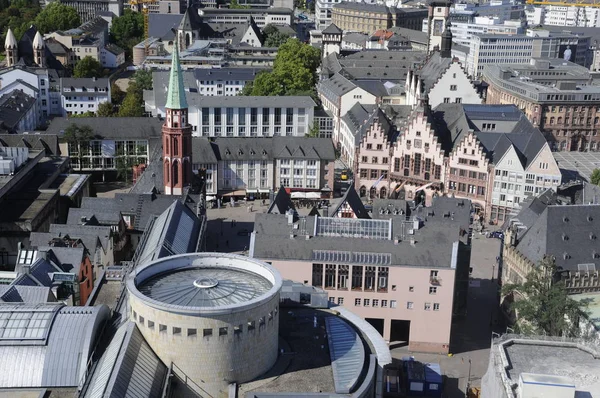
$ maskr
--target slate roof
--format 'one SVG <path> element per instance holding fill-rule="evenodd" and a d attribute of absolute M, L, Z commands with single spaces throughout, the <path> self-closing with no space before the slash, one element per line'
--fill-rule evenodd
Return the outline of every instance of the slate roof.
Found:
<path fill-rule="evenodd" d="M 157 259 L 172 255 L 190 253 L 195 252 L 200 232 L 200 221 L 191 210 L 178 201 L 174 201 L 163 213 L 153 219 L 147 227 L 136 251 L 136 264 L 146 264 Z"/>
<path fill-rule="evenodd" d="M 82 199 L 81 208 L 93 210 L 101 208 L 105 211 L 113 212 L 133 216 L 133 229 L 137 231 L 143 231 L 151 217 L 159 215 L 165 211 L 175 200 L 183 201 L 184 197 L 180 196 L 162 195 L 158 195 L 146 193 L 142 194 L 132 193 L 117 193 L 114 198 L 97 198 L 85 197 Z M 95 227 L 99 229 L 104 227 Z"/>
<path fill-rule="evenodd" d="M 334 217 L 338 216 L 338 212 L 342 209 L 345 203 L 351 208 L 356 218 L 365 219 L 371 219 L 363 203 L 355 189 L 354 186 L 350 186 L 335 208 L 331 211 L 330 216 Z"/>
<path fill-rule="evenodd" d="M 115 55 L 119 55 L 125 52 L 125 50 L 115 44 L 109 43 L 105 45 L 105 49 L 109 52 Z"/>
<path fill-rule="evenodd" d="M 523 167 L 527 168 L 547 142 L 543 135 L 515 105 L 476 105 L 454 104 L 439 104 L 432 114 L 433 121 L 436 125 L 436 132 L 445 150 L 449 152 L 456 145 L 461 142 L 462 138 L 472 129 L 484 148 L 491 162 L 497 163 L 511 147 L 515 148 L 520 157 Z M 489 122 L 497 121 L 500 126 L 504 126 L 504 130 L 492 131 L 481 131 L 478 126 L 482 121 Z"/>
<path fill-rule="evenodd" d="M 331 140 L 324 138 L 302 137 L 220 137 L 215 139 L 212 148 L 214 149 L 217 160 L 263 160 L 277 158 L 290 158 L 324 160 L 335 160 L 335 152 Z"/>
<path fill-rule="evenodd" d="M 112 397 L 133 397 L 158 398 L 162 396 L 163 385 L 168 369 L 156 355 L 152 349 L 147 343 L 134 322 L 126 322 L 119 327 L 97 365 L 83 397 L 89 398 Z"/>
<path fill-rule="evenodd" d="M 354 134 L 355 145 L 359 145 L 365 135 L 374 122 L 377 117 L 385 134 L 391 139 L 389 136 L 392 130 L 392 126 L 384 112 L 376 105 L 363 105 L 357 102 L 342 118 L 343 122 L 350 128 L 350 132 Z"/>
<path fill-rule="evenodd" d="M 196 68 L 192 70 L 187 70 L 183 72 L 184 76 L 190 72 L 196 80 L 202 81 L 209 80 L 228 80 L 249 81 L 254 80 L 257 74 L 268 69 L 256 68 L 248 68 L 227 67 L 223 68 Z M 165 71 L 154 71 L 153 75 L 169 73 Z M 160 77 L 162 81 L 164 78 Z"/>
<path fill-rule="evenodd" d="M 174 35 L 170 29 L 177 29 L 184 15 L 178 14 L 157 14 L 151 13 L 148 15 L 149 19 L 149 37 L 162 38 L 164 39 L 169 33 L 172 41 Z"/>
<path fill-rule="evenodd" d="M 439 52 L 435 52 L 420 69 L 416 71 L 417 75 L 420 77 L 424 87 L 424 92 L 427 94 L 452 63 L 452 58 L 442 58 Z"/>
<path fill-rule="evenodd" d="M 389 255 L 388 265 L 395 265 L 450 268 L 454 242 L 461 242 L 460 245 L 466 245 L 470 208 L 470 201 L 450 198 L 436 198 L 431 209 L 434 215 L 430 216 L 426 213 L 430 208 L 423 209 L 423 214 L 417 213 L 424 221 L 427 215 L 427 221 L 410 237 L 416 241 L 412 246 L 407 236 L 396 245 L 393 238 L 401 233 L 402 228 L 407 228 L 398 217 L 390 218 L 392 239 L 369 239 L 340 236 L 313 235 L 315 224 L 320 217 L 305 217 L 305 230 L 312 236 L 308 240 L 301 236 L 290 238 L 290 233 L 299 231 L 289 224 L 285 215 L 257 213 L 254 226 L 254 235 L 251 241 L 251 255 L 256 258 L 265 259 L 282 259 L 312 262 L 315 250 L 371 253 Z M 372 222 L 376 220 L 334 218 L 337 220 L 346 220 L 339 224 Z M 455 217 L 444 217 L 444 212 L 453 212 Z"/>
<path fill-rule="evenodd" d="M 533 203 L 525 211 L 521 211 L 515 218 L 529 226 L 522 235 L 516 246 L 518 251 L 536 265 L 546 254 L 556 257 L 556 265 L 572 272 L 578 271 L 578 264 L 594 264 L 595 270 L 600 270 L 600 261 L 598 257 L 599 250 L 598 239 L 600 235 L 600 205 L 544 205 L 540 203 Z"/>
<path fill-rule="evenodd" d="M 5 127 L 12 131 L 14 131 L 21 120 L 32 108 L 36 102 L 36 98 L 29 96 L 21 90 L 17 89 L 0 97 L 0 122 Z"/>
<path fill-rule="evenodd" d="M 46 150 L 46 155 L 58 155 L 60 154 L 57 135 L 53 134 L 0 134 L 0 145 L 10 147 L 26 147 L 35 150 Z"/>
<path fill-rule="evenodd" d="M 93 225 L 118 225 L 122 220 L 122 216 L 120 212 L 113 212 L 105 211 L 102 209 L 92 209 L 70 208 L 68 213 L 67 224 L 72 225 L 82 225 L 86 224 Z M 81 221 L 83 217 L 86 221 Z"/>
<path fill-rule="evenodd" d="M 0 337 L 0 372 L 3 376 L 0 380 L 0 388 L 53 387 L 77 387 L 85 373 L 89 359 L 102 326 L 110 316 L 110 309 L 105 305 L 93 307 L 67 307 L 61 304 L 30 305 L 24 304 L 10 305 L 0 305 L 0 319 L 12 319 L 11 323 L 20 326 L 10 332 L 15 333 L 15 337 L 11 337 L 9 333 L 10 329 L 4 329 Z M 24 321 L 15 321 L 18 316 Z"/>
<path fill-rule="evenodd" d="M 336 73 L 330 79 L 323 80 L 318 83 L 318 91 L 323 94 L 331 101 L 335 103 L 338 103 L 340 97 L 356 88 L 356 84 L 345 77 L 341 73 Z"/>
<path fill-rule="evenodd" d="M 105 139 L 126 139 L 130 137 L 141 139 L 162 138 L 162 126 L 164 122 L 156 118 L 122 117 L 97 117 L 75 118 L 67 118 L 59 117 L 52 120 L 46 131 L 46 134 L 62 135 L 67 128 L 72 124 L 81 126 L 85 125 L 89 126 L 93 129 L 96 136 Z"/>
<path fill-rule="evenodd" d="M 290 196 L 287 192 L 283 186 L 281 186 L 278 191 L 270 205 L 267 211 L 268 214 L 286 214 L 287 210 L 292 210 L 297 216 L 296 209 Z"/>
<path fill-rule="evenodd" d="M 70 95 L 81 96 L 108 96 L 109 94 L 110 83 L 108 78 L 60 78 L 60 89 L 62 93 L 65 88 L 70 88 Z M 87 89 L 84 91 L 75 91 L 75 89 Z M 106 91 L 102 92 L 98 91 L 98 89 L 103 89 Z"/>
<path fill-rule="evenodd" d="M 51 224 L 49 231 L 52 237 L 59 238 L 67 236 L 72 239 L 79 239 L 90 253 L 95 254 L 100 247 L 104 252 L 108 249 L 111 236 L 111 228 L 107 226 L 70 225 L 62 224 Z M 47 244 L 40 246 L 46 246 Z"/>
<path fill-rule="evenodd" d="M 41 286 L 31 286 L 24 282 L 26 284 L 21 285 L 23 278 L 19 278 L 15 282 L 10 285 L 0 285 L 0 303 L 14 303 L 37 304 L 47 303 L 49 301 L 56 301 L 51 291 L 51 287 Z"/>
<path fill-rule="evenodd" d="M 85 256 L 85 248 L 81 247 L 71 247 L 49 246 L 38 246 L 38 252 L 46 252 L 49 259 L 56 261 L 57 265 L 65 272 L 69 272 L 78 275 Z"/>
<path fill-rule="evenodd" d="M 343 32 L 338 26 L 332 23 L 321 32 L 324 34 L 342 34 Z"/>

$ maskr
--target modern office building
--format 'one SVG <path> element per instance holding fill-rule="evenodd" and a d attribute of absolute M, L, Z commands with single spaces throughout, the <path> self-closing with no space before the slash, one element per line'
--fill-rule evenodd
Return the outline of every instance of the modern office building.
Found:
<path fill-rule="evenodd" d="M 284 277 L 322 288 L 329 292 L 330 301 L 342 308 L 349 308 L 376 328 L 388 342 L 407 342 L 411 351 L 446 353 L 450 351 L 450 336 L 453 311 L 458 311 L 465 299 L 470 253 L 466 231 L 469 221 L 470 201 L 438 197 L 430 207 L 411 210 L 403 200 L 383 200 L 374 202 L 372 216 L 367 214 L 352 186 L 339 205 L 326 217 L 314 216 L 298 217 L 292 208 L 285 214 L 257 214 L 250 244 L 250 256 L 271 263 Z"/>
<path fill-rule="evenodd" d="M 111 12 L 117 16 L 121 16 L 123 12 L 123 2 L 118 0 L 60 0 L 62 4 L 75 8 L 82 21 L 84 23 L 94 18 L 98 12 Z"/>
<path fill-rule="evenodd" d="M 600 125 L 600 111 L 597 106 L 600 99 L 600 87 L 592 84 L 592 77 L 588 69 L 568 61 L 557 59 L 532 59 L 528 65 L 487 65 L 483 71 L 483 77 L 488 85 L 487 104 L 515 104 L 523 110 L 533 125 L 539 128 L 545 135 L 553 150 L 562 151 L 593 151 L 600 150 L 600 137 L 597 133 Z"/>
<path fill-rule="evenodd" d="M 280 25 L 295 26 L 294 11 L 288 8 L 267 8 L 263 9 L 259 8 L 242 9 L 222 8 L 205 8 L 200 11 L 203 20 L 210 23 L 232 24 L 233 23 L 247 23 L 250 18 L 253 18 L 257 26 L 262 29 L 267 25 Z"/>
<path fill-rule="evenodd" d="M 579 36 L 569 33 L 552 32 L 542 29 L 528 29 L 526 34 L 506 36 L 507 35 L 487 34 L 475 35 L 471 41 L 466 66 L 467 72 L 473 76 L 480 76 L 483 72 L 485 65 L 516 64 L 520 65 L 529 64 L 532 58 L 564 59 L 586 67 L 592 63 L 592 56 L 590 48 L 591 44 L 590 36 Z"/>
<path fill-rule="evenodd" d="M 468 46 L 475 35 L 484 34 L 511 35 L 521 34 L 525 33 L 526 28 L 523 26 L 523 22 L 519 19 L 515 20 L 502 20 L 497 17 L 477 16 L 471 19 L 467 19 L 468 23 L 462 18 L 455 14 L 450 14 L 451 27 L 451 31 L 453 35 L 453 41 L 458 44 Z M 424 19 L 422 31 L 428 33 L 428 21 Z"/>

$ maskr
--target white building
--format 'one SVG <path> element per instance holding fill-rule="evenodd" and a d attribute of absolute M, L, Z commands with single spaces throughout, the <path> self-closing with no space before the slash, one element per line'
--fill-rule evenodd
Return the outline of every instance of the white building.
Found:
<path fill-rule="evenodd" d="M 5 130 L 11 133 L 19 133 L 32 131 L 37 128 L 40 115 L 39 109 L 37 103 L 36 97 L 30 95 L 19 89 L 15 90 L 0 96 L 0 130 Z"/>
<path fill-rule="evenodd" d="M 568 33 L 554 33 L 547 30 L 537 29 L 529 29 L 526 34 L 509 36 L 505 35 L 488 34 L 476 35 L 471 39 L 466 68 L 469 75 L 480 76 L 486 64 L 529 64 L 532 58 L 564 58 L 566 49 L 570 49 L 569 60 L 587 68 L 592 61 L 592 55 L 590 49 L 590 36 L 578 36 Z"/>
<path fill-rule="evenodd" d="M 513 35 L 524 33 L 525 29 L 520 20 L 503 20 L 497 17 L 477 16 L 470 22 L 455 21 L 451 19 L 451 31 L 453 35 L 453 41 L 461 45 L 469 46 L 474 35 L 483 34 Z M 422 32 L 428 32 L 428 20 L 424 20 Z"/>
<path fill-rule="evenodd" d="M 28 95 L 37 99 L 37 105 L 40 112 L 38 116 L 38 125 L 40 125 L 51 115 L 61 115 L 60 94 L 56 91 L 52 91 L 51 87 L 57 87 L 56 76 L 51 77 L 50 71 L 45 68 L 20 66 L 16 66 L 0 70 L 0 95 L 4 95 L 17 89 L 21 90 Z"/>
<path fill-rule="evenodd" d="M 111 69 L 116 68 L 122 65 L 125 61 L 125 51 L 119 47 L 113 44 L 107 44 L 100 52 L 100 60 L 102 67 Z"/>
<path fill-rule="evenodd" d="M 63 110 L 63 116 L 83 114 L 87 112 L 91 112 L 96 113 L 100 104 L 104 102 L 111 102 L 111 98 L 110 83 L 108 78 L 60 78 L 60 84 L 61 102 Z"/>
<path fill-rule="evenodd" d="M 252 17 L 259 28 L 263 28 L 267 25 L 271 24 L 276 25 L 285 25 L 294 26 L 294 13 L 292 9 L 288 8 L 276 8 L 275 7 L 262 9 L 242 9 L 220 8 L 203 8 L 199 12 L 205 22 L 212 23 L 220 23 L 224 24 L 239 23 L 247 23 L 249 18 Z"/>
<path fill-rule="evenodd" d="M 240 137 L 305 136 L 313 126 L 315 102 L 307 96 L 204 96 L 197 92 L 186 91 L 187 102 L 189 106 L 188 115 L 194 136 L 221 137 Z M 144 95 L 146 111 L 154 116 L 165 117 L 166 90 L 160 88 L 155 80 L 153 91 L 145 91 Z"/>
<path fill-rule="evenodd" d="M 551 5 L 547 6 L 543 6 L 543 14 L 544 16 L 541 24 L 559 26 L 586 27 L 600 27 L 600 8 L 594 7 L 583 7 L 555 5 Z"/>
<path fill-rule="evenodd" d="M 326 187 L 332 187 L 335 153 L 331 140 L 326 138 L 286 137 L 256 138 L 234 138 L 220 137 L 211 142 L 205 138 L 193 138 L 192 143 L 194 172 L 205 171 L 206 193 L 210 195 L 229 196 L 251 196 L 260 197 L 278 189 L 282 185 L 292 191 L 319 191 Z"/>

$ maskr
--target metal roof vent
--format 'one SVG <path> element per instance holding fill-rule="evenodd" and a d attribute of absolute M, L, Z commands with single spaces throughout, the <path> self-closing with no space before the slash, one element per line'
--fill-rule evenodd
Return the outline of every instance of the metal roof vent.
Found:
<path fill-rule="evenodd" d="M 590 240 L 595 240 L 596 238 L 596 236 L 592 231 L 589 236 L 590 238 Z"/>
<path fill-rule="evenodd" d="M 566 216 L 563 217 L 563 222 L 569 222 L 569 218 Z"/>
<path fill-rule="evenodd" d="M 569 239 L 568 235 L 567 235 L 563 233 L 562 236 L 563 241 L 568 241 Z"/>
<path fill-rule="evenodd" d="M 592 222 L 593 221 L 593 217 L 589 215 L 588 214 L 587 219 L 588 222 Z"/>

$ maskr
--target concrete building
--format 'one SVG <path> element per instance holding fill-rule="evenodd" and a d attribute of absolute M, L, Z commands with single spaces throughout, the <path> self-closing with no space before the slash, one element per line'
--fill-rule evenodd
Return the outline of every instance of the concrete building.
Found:
<path fill-rule="evenodd" d="M 370 4 L 354 2 L 342 2 L 333 5 L 331 9 L 331 22 L 344 31 L 355 31 L 369 34 L 382 29 L 388 29 L 396 26 L 416 30 L 420 30 L 422 25 L 422 20 L 427 14 L 426 9 L 414 8 L 391 8 L 381 4 Z"/>
<path fill-rule="evenodd" d="M 475 35 L 484 34 L 510 35 L 523 34 L 526 29 L 523 25 L 523 21 L 519 19 L 515 20 L 503 20 L 497 17 L 477 16 L 465 23 L 463 18 L 451 13 L 449 18 L 452 25 L 451 29 L 453 36 L 453 41 L 460 45 L 469 46 L 471 41 Z M 423 32 L 428 32 L 428 20 L 423 20 Z"/>
<path fill-rule="evenodd" d="M 600 390 L 600 385 L 596 376 L 600 370 L 598 346 L 591 341 L 544 336 L 526 336 L 507 334 L 493 339 L 488 368 L 482 380 L 482 398 L 517 398 L 526 394 L 558 397 L 577 396 L 595 396 Z"/>
<path fill-rule="evenodd" d="M 232 24 L 233 23 L 247 23 L 250 18 L 254 20 L 257 26 L 261 29 L 268 25 L 281 25 L 294 26 L 295 23 L 293 10 L 288 8 L 272 8 L 260 9 L 256 8 L 246 9 L 216 8 L 207 8 L 200 11 L 203 20 L 210 23 Z"/>
<path fill-rule="evenodd" d="M 598 222 L 594 220 L 600 215 L 600 204 L 585 204 L 566 205 L 560 203 L 555 192 L 547 192 L 542 197 L 530 199 L 515 216 L 510 218 L 503 246 L 502 279 L 504 283 L 523 283 L 533 268 L 547 255 L 555 258 L 556 265 L 561 269 L 560 278 L 564 280 L 570 294 L 596 291 L 600 291 L 600 256 L 597 249 Z"/>
<path fill-rule="evenodd" d="M 268 69 L 246 68 L 241 67 L 231 68 L 200 68 L 183 71 L 184 79 L 184 84 L 189 84 L 190 80 L 195 80 L 197 92 L 205 96 L 236 96 L 244 87 L 249 81 L 253 81 L 258 73 L 262 71 L 268 71 Z M 153 81 L 165 81 L 166 71 L 153 71 Z M 186 91 L 193 92 L 194 86 L 186 87 Z"/>
<path fill-rule="evenodd" d="M 278 272 L 268 264 L 231 254 L 196 253 L 173 256 L 142 265 L 126 280 L 133 319 L 144 338 L 164 363 L 174 364 L 192 380 L 199 385 L 218 385 L 223 389 L 232 381 L 240 383 L 249 381 L 269 370 L 278 357 L 279 296 L 282 280 Z M 198 362 L 198 355 L 203 359 L 201 366 Z"/>
<path fill-rule="evenodd" d="M 195 82 L 188 82 L 188 84 L 183 83 L 184 89 L 184 95 L 188 104 L 188 114 L 193 136 L 218 137 L 233 137 L 303 136 L 307 134 L 313 126 L 315 102 L 309 97 L 293 96 L 278 97 L 272 96 L 259 97 L 237 96 L 206 96 L 189 88 L 194 88 Z M 154 116 L 165 117 L 166 92 L 167 80 L 153 80 L 154 87 L 152 91 L 145 91 L 144 95 L 146 110 Z"/>
<path fill-rule="evenodd" d="M 123 2 L 118 0 L 60 0 L 62 4 L 70 6 L 76 9 L 79 16 L 84 23 L 95 18 L 98 12 L 111 12 L 118 17 L 122 15 L 123 11 Z"/>
<path fill-rule="evenodd" d="M 566 5 L 555 5 L 537 6 L 535 11 L 531 10 L 532 16 L 538 12 L 540 16 L 538 24 L 566 27 L 589 27 L 593 28 L 600 27 L 600 10 L 596 7 L 591 6 L 586 8 L 583 4 L 579 6 L 564 4 Z"/>
<path fill-rule="evenodd" d="M 60 78 L 60 85 L 61 102 L 63 110 L 62 116 L 80 115 L 89 112 L 96 113 L 100 104 L 106 102 L 111 103 L 111 86 L 108 78 Z"/>
<path fill-rule="evenodd" d="M 119 47 L 113 44 L 108 43 L 105 47 L 101 49 L 100 54 L 100 61 L 102 66 L 106 68 L 113 69 L 117 68 L 122 65 L 125 61 L 125 51 Z"/>
<path fill-rule="evenodd" d="M 342 308 L 350 308 L 372 325 L 389 342 L 406 342 L 411 351 L 449 353 L 452 312 L 461 306 L 465 296 L 470 254 L 466 232 L 470 208 L 469 201 L 447 198 L 437 198 L 431 207 L 410 210 L 405 201 L 395 200 L 374 201 L 372 219 L 367 218 L 323 217 L 318 216 L 297 217 L 292 210 L 284 214 L 257 214 L 250 244 L 250 256 L 270 262 L 284 277 L 330 291 L 330 300 Z M 428 252 L 426 262 L 422 261 L 424 252 Z"/>
<path fill-rule="evenodd" d="M 485 81 L 489 84 L 487 102 L 491 104 L 517 104 L 525 113 L 534 126 L 538 127 L 545 135 L 553 150 L 564 151 L 593 151 L 600 150 L 600 138 L 597 134 L 600 119 L 597 104 L 600 99 L 600 88 L 591 84 L 592 78 L 588 69 L 565 60 L 549 59 L 536 59 L 525 65 L 487 65 L 483 72 Z"/>
<path fill-rule="evenodd" d="M 532 58 L 563 59 L 574 62 L 582 66 L 588 67 L 592 64 L 591 41 L 590 36 L 579 36 L 568 33 L 561 33 L 540 29 L 528 29 L 525 35 L 510 35 L 483 34 L 473 36 L 467 57 L 466 69 L 469 74 L 476 77 L 482 75 L 485 65 L 512 64 L 525 65 L 530 63 Z"/>

